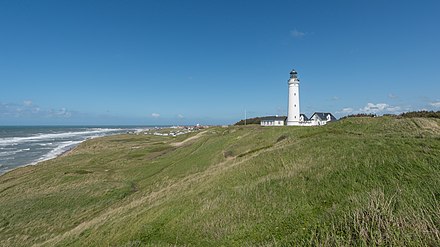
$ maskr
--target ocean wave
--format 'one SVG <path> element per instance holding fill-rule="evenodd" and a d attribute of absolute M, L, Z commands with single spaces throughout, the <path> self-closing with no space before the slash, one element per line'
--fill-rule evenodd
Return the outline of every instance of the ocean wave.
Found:
<path fill-rule="evenodd" d="M 54 144 L 51 142 L 49 143 L 38 143 L 39 146 L 50 146 Z"/>
<path fill-rule="evenodd" d="M 78 137 L 82 136 L 86 137 L 90 135 L 103 134 L 107 133 L 112 132 L 120 131 L 122 129 L 93 129 L 86 131 L 68 132 L 60 133 L 42 134 L 34 135 L 36 136 L 20 137 L 0 138 L 0 146 L 15 145 L 23 143 L 34 142 L 46 140 L 62 139 L 67 138 Z"/>
<path fill-rule="evenodd" d="M 25 151 L 29 151 L 31 149 L 29 148 L 23 148 L 25 149 L 21 149 L 10 151 L 6 151 L 0 152 L 0 157 L 3 157 L 17 154 L 18 153 Z"/>
<path fill-rule="evenodd" d="M 15 157 L 11 156 L 7 157 L 9 156 L 6 156 L 1 158 L 3 160 L 1 161 L 15 160 Z"/>
<path fill-rule="evenodd" d="M 48 160 L 55 158 L 60 155 L 69 150 L 83 141 L 66 141 L 64 142 L 60 142 L 58 146 L 50 151 L 50 152 L 44 155 L 32 163 L 33 164 Z"/>

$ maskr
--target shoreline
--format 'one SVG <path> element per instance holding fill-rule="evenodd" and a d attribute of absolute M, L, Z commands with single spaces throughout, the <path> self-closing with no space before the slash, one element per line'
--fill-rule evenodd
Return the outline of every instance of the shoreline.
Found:
<path fill-rule="evenodd" d="M 60 157 L 64 157 L 66 156 L 75 149 L 82 143 L 91 139 L 87 139 L 83 141 L 82 141 L 79 143 L 74 145 L 70 148 L 55 156 L 50 158 L 38 161 L 34 161 L 34 162 L 18 166 L 15 167 L 0 173 L 0 177 L 8 173 L 16 170 L 21 168 L 25 168 L 25 167 L 38 165 L 44 162 L 55 159 Z M 97 138 L 99 138 L 98 136 Z"/>
<path fill-rule="evenodd" d="M 18 166 L 15 167 L 0 173 L 0 177 L 12 171 L 14 171 L 21 168 L 25 168 L 25 167 L 38 165 L 44 162 L 58 158 L 67 156 L 71 153 L 81 144 L 89 140 L 105 137 L 110 135 L 102 135 L 104 136 L 99 136 L 87 138 L 84 140 L 70 146 L 69 148 L 58 154 L 53 157 L 52 157 L 45 159 L 33 161 L 33 162 Z M 116 133 L 118 134 L 113 134 L 116 135 L 120 135 L 125 133 Z"/>
<path fill-rule="evenodd" d="M 142 133 L 146 130 L 148 134 L 157 135 L 163 135 L 160 133 L 152 132 L 150 133 L 147 131 L 169 129 L 175 131 L 176 127 L 174 126 L 169 127 L 169 126 L 158 126 L 151 128 L 152 127 L 142 129 L 138 128 L 138 129 L 123 130 L 122 132 L 116 133 L 111 133 L 99 136 L 93 136 L 66 147 L 66 149 L 59 153 L 53 156 L 50 156 L 47 158 L 44 157 L 57 149 L 56 148 L 52 149 L 47 153 L 39 158 L 26 164 L 20 165 L 4 171 L 0 171 L 0 177 L 8 173 L 17 169 L 32 166 L 38 165 L 44 162 L 55 159 L 60 157 L 64 157 L 69 155 L 81 144 L 89 140 L 110 136 L 116 135 L 133 134 L 137 134 Z M 189 131 L 183 133 L 185 134 L 189 133 L 194 131 L 194 128 L 200 128 L 198 127 L 178 126 L 184 129 L 188 129 Z M 175 137 L 176 135 L 169 135 Z M 180 132 L 178 135 L 182 134 Z M 168 134 L 165 136 L 168 136 L 169 132 Z"/>

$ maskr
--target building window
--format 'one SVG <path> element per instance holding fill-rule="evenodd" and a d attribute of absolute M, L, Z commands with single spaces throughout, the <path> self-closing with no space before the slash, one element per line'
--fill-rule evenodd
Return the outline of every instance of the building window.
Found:
<path fill-rule="evenodd" d="M 296 93 L 294 93 L 294 96 L 296 96 Z"/>
<path fill-rule="evenodd" d="M 293 106 L 296 107 L 296 104 Z"/>

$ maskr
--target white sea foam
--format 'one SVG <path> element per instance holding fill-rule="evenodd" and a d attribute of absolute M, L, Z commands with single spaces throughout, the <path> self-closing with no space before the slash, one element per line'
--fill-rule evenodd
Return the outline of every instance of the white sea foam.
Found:
<path fill-rule="evenodd" d="M 52 143 L 40 143 L 37 145 L 44 146 L 50 146 L 54 144 Z"/>
<path fill-rule="evenodd" d="M 0 152 L 0 157 L 2 157 L 12 155 L 17 153 L 17 151 L 6 151 L 4 152 Z"/>
<path fill-rule="evenodd" d="M 15 157 L 11 156 L 7 157 L 6 155 L 6 157 L 2 157 L 2 161 L 13 160 L 15 160 Z"/>
<path fill-rule="evenodd" d="M 88 131 L 69 132 L 50 134 L 39 134 L 34 136 L 24 137 L 16 137 L 4 138 L 0 138 L 0 146 L 15 145 L 23 143 L 33 142 L 46 140 L 50 140 L 67 138 L 83 136 L 91 135 L 102 134 L 110 132 L 120 131 L 120 129 L 92 129 Z"/>
<path fill-rule="evenodd" d="M 4 151 L 0 152 L 0 157 L 2 157 L 12 155 L 25 151 L 29 151 L 31 149 L 29 148 L 24 148 L 26 149 L 21 149 L 10 151 Z"/>
<path fill-rule="evenodd" d="M 126 129 L 122 128 L 86 128 L 76 130 L 72 129 L 66 130 L 65 132 L 53 133 L 40 133 L 25 137 L 10 137 L 0 138 L 0 162 L 3 164 L 7 164 L 0 168 L 0 175 L 15 168 L 30 165 L 34 165 L 40 162 L 55 158 L 78 145 L 80 143 L 89 139 L 120 133 L 121 133 Z M 55 129 L 54 131 L 62 131 L 62 129 L 59 130 Z"/>
<path fill-rule="evenodd" d="M 87 140 L 87 139 L 91 139 L 103 136 L 101 135 L 95 135 L 91 136 L 88 136 L 88 138 L 83 140 L 75 141 L 69 141 L 59 142 L 57 147 L 56 147 L 46 154 L 32 163 L 30 165 L 34 165 L 40 162 L 52 159 L 57 157 L 67 151 L 68 151 L 76 146 L 81 143 Z"/>
<path fill-rule="evenodd" d="M 82 142 L 84 141 L 66 141 L 64 142 L 60 142 L 58 146 L 50 151 L 50 152 L 44 155 L 40 158 L 33 162 L 32 164 L 36 164 L 40 162 L 52 159 L 58 156 L 72 148 Z"/>

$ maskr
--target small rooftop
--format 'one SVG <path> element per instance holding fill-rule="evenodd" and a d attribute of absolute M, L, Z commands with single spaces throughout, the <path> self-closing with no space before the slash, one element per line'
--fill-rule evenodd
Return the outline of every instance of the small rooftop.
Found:
<path fill-rule="evenodd" d="M 327 112 L 316 112 L 312 115 L 311 119 L 314 115 L 317 115 L 319 119 L 320 118 L 322 120 L 326 120 L 327 116 L 330 115 L 330 119 L 332 119 L 329 121 L 335 121 L 337 120 L 331 113 Z"/>

